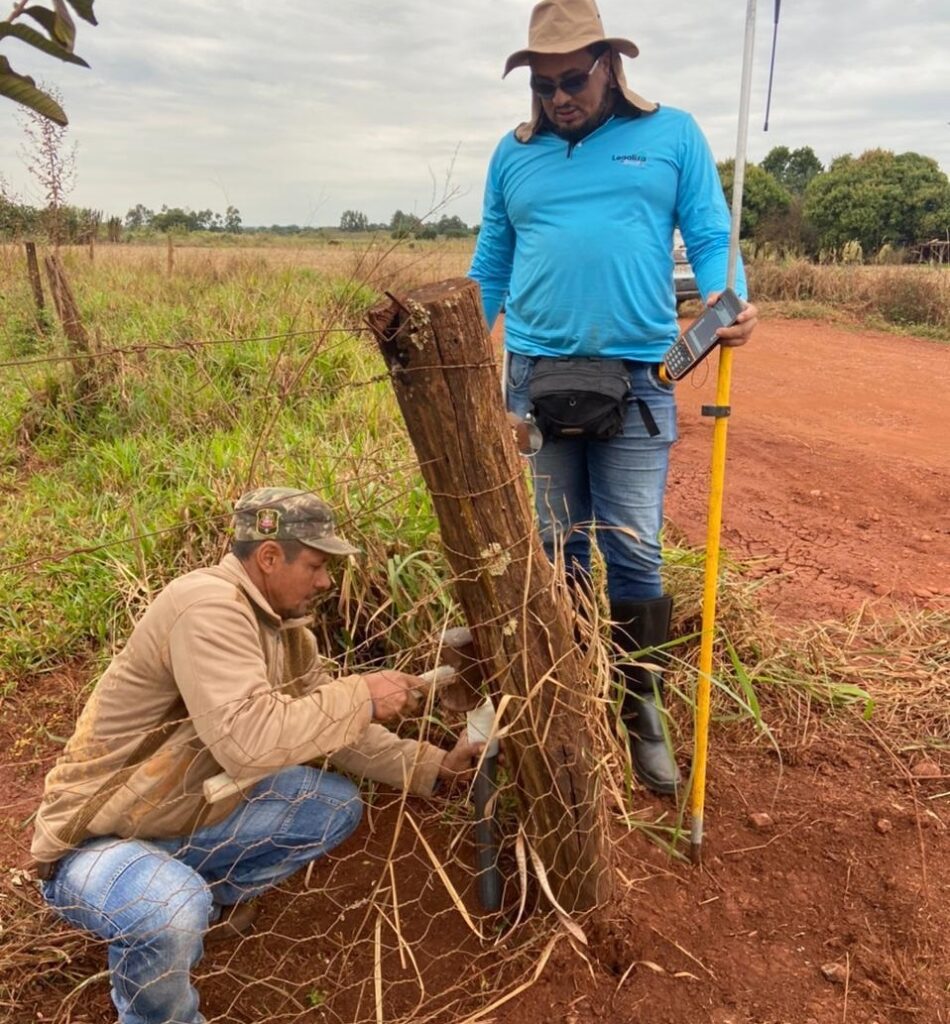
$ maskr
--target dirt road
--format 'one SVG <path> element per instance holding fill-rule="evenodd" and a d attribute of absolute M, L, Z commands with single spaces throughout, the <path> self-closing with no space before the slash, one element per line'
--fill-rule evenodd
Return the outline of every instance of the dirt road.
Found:
<path fill-rule="evenodd" d="M 750 344 L 735 353 L 722 542 L 734 558 L 754 560 L 748 573 L 768 577 L 761 598 L 781 619 L 792 622 L 840 616 L 867 602 L 947 608 L 950 603 L 950 348 L 940 342 L 837 328 L 807 320 L 765 319 Z M 716 366 L 713 360 L 678 387 L 681 438 L 672 457 L 667 515 L 693 545 L 705 544 L 706 512 L 713 421 L 700 415 L 700 405 L 714 401 Z"/>
<path fill-rule="evenodd" d="M 945 861 L 947 829 L 937 794 L 946 789 L 946 767 L 930 782 L 907 782 L 903 775 L 919 756 L 940 758 L 924 734 L 907 743 L 902 761 L 843 719 L 837 725 L 783 738 L 783 764 L 778 768 L 768 752 L 715 730 L 707 802 L 711 822 L 704 871 L 685 869 L 632 840 L 620 854 L 636 859 L 624 876 L 638 879 L 620 905 L 629 922 L 618 930 L 617 982 L 598 973 L 591 981 L 569 953 L 555 959 L 538 985 L 499 1020 L 529 1024 L 550 1020 L 733 1024 L 946 1021 L 946 978 L 934 965 L 947 963 L 947 889 L 928 882 L 927 866 Z M 867 602 L 886 615 L 897 607 L 950 608 L 950 346 L 926 340 L 766 316 L 749 345 L 735 353 L 722 539 L 726 552 L 743 563 L 743 575 L 762 577 L 761 601 L 786 625 L 849 615 Z M 667 502 L 667 517 L 691 545 L 705 544 L 712 421 L 700 415 L 701 404 L 714 402 L 716 367 L 714 361 L 678 387 L 680 440 L 673 450 Z M 768 809 L 778 822 L 771 837 L 756 835 L 752 812 Z"/>
<path fill-rule="evenodd" d="M 885 610 L 894 605 L 948 608 L 950 600 L 950 344 L 806 320 L 772 319 L 765 315 L 751 343 L 736 352 L 733 374 L 722 539 L 724 553 L 745 564 L 744 575 L 764 578 L 760 600 L 781 620 L 791 623 L 847 615 L 868 602 Z M 701 416 L 701 406 L 715 401 L 716 363 L 714 356 L 678 386 L 680 439 L 672 455 L 666 515 L 692 546 L 705 545 L 713 420 Z M 497 323 L 493 335 L 500 343 L 504 325 Z"/>

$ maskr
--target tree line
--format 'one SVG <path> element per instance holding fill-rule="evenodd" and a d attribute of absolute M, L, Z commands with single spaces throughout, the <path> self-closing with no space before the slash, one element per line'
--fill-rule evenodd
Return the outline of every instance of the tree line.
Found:
<path fill-rule="evenodd" d="M 394 239 L 414 238 L 419 239 L 434 239 L 438 237 L 462 238 L 478 233 L 478 226 L 471 228 L 460 217 L 444 215 L 437 221 L 422 219 L 415 215 L 398 210 L 393 214 L 388 223 L 372 223 L 362 211 L 348 209 L 342 214 L 339 227 L 341 231 L 349 233 L 365 232 L 376 233 L 389 232 Z"/>
<path fill-rule="evenodd" d="M 125 214 L 124 226 L 127 231 L 138 232 L 142 231 L 161 232 L 183 232 L 202 231 L 240 233 L 242 229 L 242 220 L 240 212 L 234 205 L 228 205 L 224 214 L 207 209 L 194 211 L 187 207 L 170 207 L 163 205 L 157 213 L 141 204 L 137 204 Z"/>
<path fill-rule="evenodd" d="M 880 149 L 870 150 L 857 157 L 842 155 L 825 168 L 811 147 L 776 146 L 758 163 L 746 167 L 740 238 L 778 254 L 804 256 L 813 259 L 901 259 L 907 250 L 936 242 L 950 243 L 950 181 L 934 159 L 911 152 L 899 154 Z M 458 217 L 443 216 L 438 222 L 426 221 L 397 209 L 388 223 L 371 223 L 363 212 L 349 208 L 340 219 L 341 232 L 389 232 L 393 238 L 461 237 L 478 233 L 478 226 L 470 228 Z M 735 161 L 729 160 L 717 164 L 726 199 L 731 204 Z"/>
<path fill-rule="evenodd" d="M 0 238 L 10 240 L 43 238 L 54 244 L 73 244 L 82 245 L 105 238 L 113 242 L 121 242 L 122 222 L 119 217 L 106 217 L 103 211 L 91 208 L 68 205 L 39 209 L 7 199 L 0 189 Z"/>
<path fill-rule="evenodd" d="M 809 146 L 792 150 L 778 145 L 761 162 L 747 166 L 740 237 L 778 252 L 820 259 L 848 252 L 853 259 L 900 258 L 907 249 L 929 245 L 950 247 L 950 181 L 934 159 L 912 152 L 897 154 L 881 148 L 835 158 L 826 169 Z M 164 206 L 157 213 L 138 203 L 123 220 L 113 215 L 106 220 L 100 211 L 66 205 L 69 156 L 60 167 L 47 159 L 62 152 L 63 136 L 56 133 L 68 123 L 57 92 L 37 86 L 32 78 L 14 70 L 6 56 L 0 54 L 0 93 L 36 116 L 38 127 L 33 151 L 41 157 L 30 170 L 42 185 L 47 206 L 39 211 L 15 200 L 0 179 L 0 237 L 44 234 L 55 242 L 81 242 L 98 237 L 104 224 L 109 240 L 118 241 L 123 230 L 134 232 L 241 232 L 241 213 L 230 204 L 224 213 Z M 75 52 L 76 26 L 71 13 L 95 26 L 94 0 L 52 0 L 50 6 L 22 1 L 0 23 L 0 43 L 16 42 L 73 65 L 88 66 Z M 373 223 L 358 209 L 345 210 L 338 226 L 342 232 L 388 232 L 395 238 L 462 237 L 479 232 L 456 216 L 427 221 L 397 209 L 388 223 Z M 731 203 L 734 161 L 717 165 L 725 193 Z M 301 234 L 307 229 L 275 225 L 268 230 L 278 234 Z"/>
<path fill-rule="evenodd" d="M 6 193 L 0 180 L 0 238 L 12 239 L 27 238 L 46 238 L 53 244 L 87 244 L 91 241 L 121 242 L 132 237 L 160 233 L 186 233 L 199 231 L 240 233 L 242 229 L 241 215 L 237 207 L 229 205 L 223 214 L 209 209 L 194 211 L 189 208 L 162 206 L 158 213 L 138 203 L 123 218 L 116 215 L 106 216 L 103 211 L 60 202 L 51 202 L 41 209 L 20 202 Z"/>
<path fill-rule="evenodd" d="M 746 167 L 740 237 L 783 254 L 800 255 L 815 259 L 838 258 L 848 253 L 856 261 L 874 258 L 898 260 L 908 249 L 937 241 L 950 242 L 950 181 L 934 159 L 912 152 L 898 154 L 882 149 L 869 150 L 857 157 L 843 154 L 825 168 L 809 146 L 794 150 L 781 146 L 773 148 L 761 163 Z M 725 193 L 731 204 L 735 162 L 730 160 L 717 164 Z"/>

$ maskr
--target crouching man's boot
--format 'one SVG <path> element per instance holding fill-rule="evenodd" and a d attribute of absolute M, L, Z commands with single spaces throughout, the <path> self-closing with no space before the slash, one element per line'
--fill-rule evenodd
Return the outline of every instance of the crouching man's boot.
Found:
<path fill-rule="evenodd" d="M 666 660 L 664 652 L 652 650 L 642 656 L 642 664 L 624 664 L 619 667 L 625 681 L 621 709 L 621 718 L 627 730 L 633 766 L 636 775 L 647 788 L 662 794 L 674 794 L 681 777 L 664 735 L 662 717 L 662 666 Z M 626 653 L 632 654 L 664 644 L 668 639 L 673 599 L 667 596 L 654 599 L 639 601 L 620 601 L 611 603 L 612 637 L 615 644 Z"/>

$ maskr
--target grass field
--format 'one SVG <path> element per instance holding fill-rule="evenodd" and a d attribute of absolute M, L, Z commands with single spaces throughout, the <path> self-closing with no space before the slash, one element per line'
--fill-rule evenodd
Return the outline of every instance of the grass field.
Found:
<path fill-rule="evenodd" d="M 136 251 L 89 266 L 78 256 L 66 263 L 97 350 L 129 349 L 75 364 L 42 360 L 64 351 L 60 336 L 38 332 L 20 294 L 3 289 L 15 313 L 6 315 L 7 353 L 21 363 L 6 370 L 3 409 L 4 508 L 5 564 L 42 560 L 21 572 L 5 573 L 5 638 L 0 660 L 7 678 L 55 664 L 89 646 L 107 651 L 155 589 L 171 576 L 219 550 L 227 523 L 226 509 L 237 493 L 260 482 L 279 479 L 318 489 L 347 508 L 347 530 L 366 539 L 383 564 L 417 548 L 432 528 L 427 515 L 406 516 L 417 504 L 425 508 L 404 437 L 396 424 L 388 384 L 377 380 L 383 365 L 362 332 L 360 316 L 374 294 L 363 285 L 297 265 L 268 266 L 256 255 L 182 258 L 172 275 Z M 50 564 L 46 556 L 78 547 L 98 550 Z"/>
<path fill-rule="evenodd" d="M 379 356 L 364 328 L 362 314 L 381 292 L 465 273 L 472 242 L 395 242 L 383 238 L 334 244 L 247 249 L 182 247 L 111 246 L 63 252 L 63 260 L 91 339 L 89 354 L 76 360 L 50 309 L 37 316 L 20 246 L 0 248 L 0 356 L 4 363 L 0 423 L 0 523 L 5 539 L 0 585 L 0 670 L 8 683 L 79 656 L 106 659 L 151 595 L 175 574 L 217 554 L 225 543 L 229 503 L 247 487 L 278 480 L 315 488 L 345 509 L 346 527 L 368 551 L 352 574 L 350 607 L 372 614 L 380 602 L 387 604 L 398 644 L 408 639 L 398 628 L 401 612 L 433 598 L 440 611 L 446 606 L 435 522 Z M 832 311 L 836 317 L 860 314 L 878 321 L 919 314 L 916 327 L 950 332 L 950 271 L 925 268 L 812 267 L 757 263 L 750 271 L 753 295 L 787 315 Z M 420 635 L 427 626 L 425 614 L 413 618 Z"/>

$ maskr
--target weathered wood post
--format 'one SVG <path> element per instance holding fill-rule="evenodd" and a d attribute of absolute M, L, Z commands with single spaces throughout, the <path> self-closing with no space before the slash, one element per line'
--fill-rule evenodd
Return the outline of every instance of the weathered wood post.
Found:
<path fill-rule="evenodd" d="M 591 693 L 583 658 L 573 638 L 573 608 L 545 555 L 536 530 L 524 472 L 501 401 L 499 372 L 483 317 L 478 286 L 463 278 L 427 286 L 373 308 L 367 318 L 391 372 L 394 389 L 440 522 L 442 543 L 454 576 L 455 591 L 472 632 L 475 651 L 498 699 L 508 697 L 501 724 L 508 727 L 505 751 L 522 805 L 528 839 L 541 861 L 556 899 L 567 910 L 588 910 L 608 900 L 612 884 L 604 805 L 596 767 L 595 722 L 601 722 L 604 710 Z"/>
<path fill-rule="evenodd" d="M 58 254 L 45 257 L 44 263 L 51 294 L 65 335 L 69 343 L 69 354 L 75 357 L 72 362 L 75 397 L 82 403 L 92 399 L 103 378 L 93 359 L 88 358 L 92 351 L 90 340 Z"/>
<path fill-rule="evenodd" d="M 58 255 L 45 257 L 45 266 L 51 293 L 65 334 L 75 352 L 86 354 L 90 352 L 90 343 L 82 318 Z"/>
<path fill-rule="evenodd" d="M 43 314 L 45 309 L 45 302 L 35 243 L 31 241 L 26 241 L 25 246 L 28 273 L 40 324 L 44 322 Z"/>

